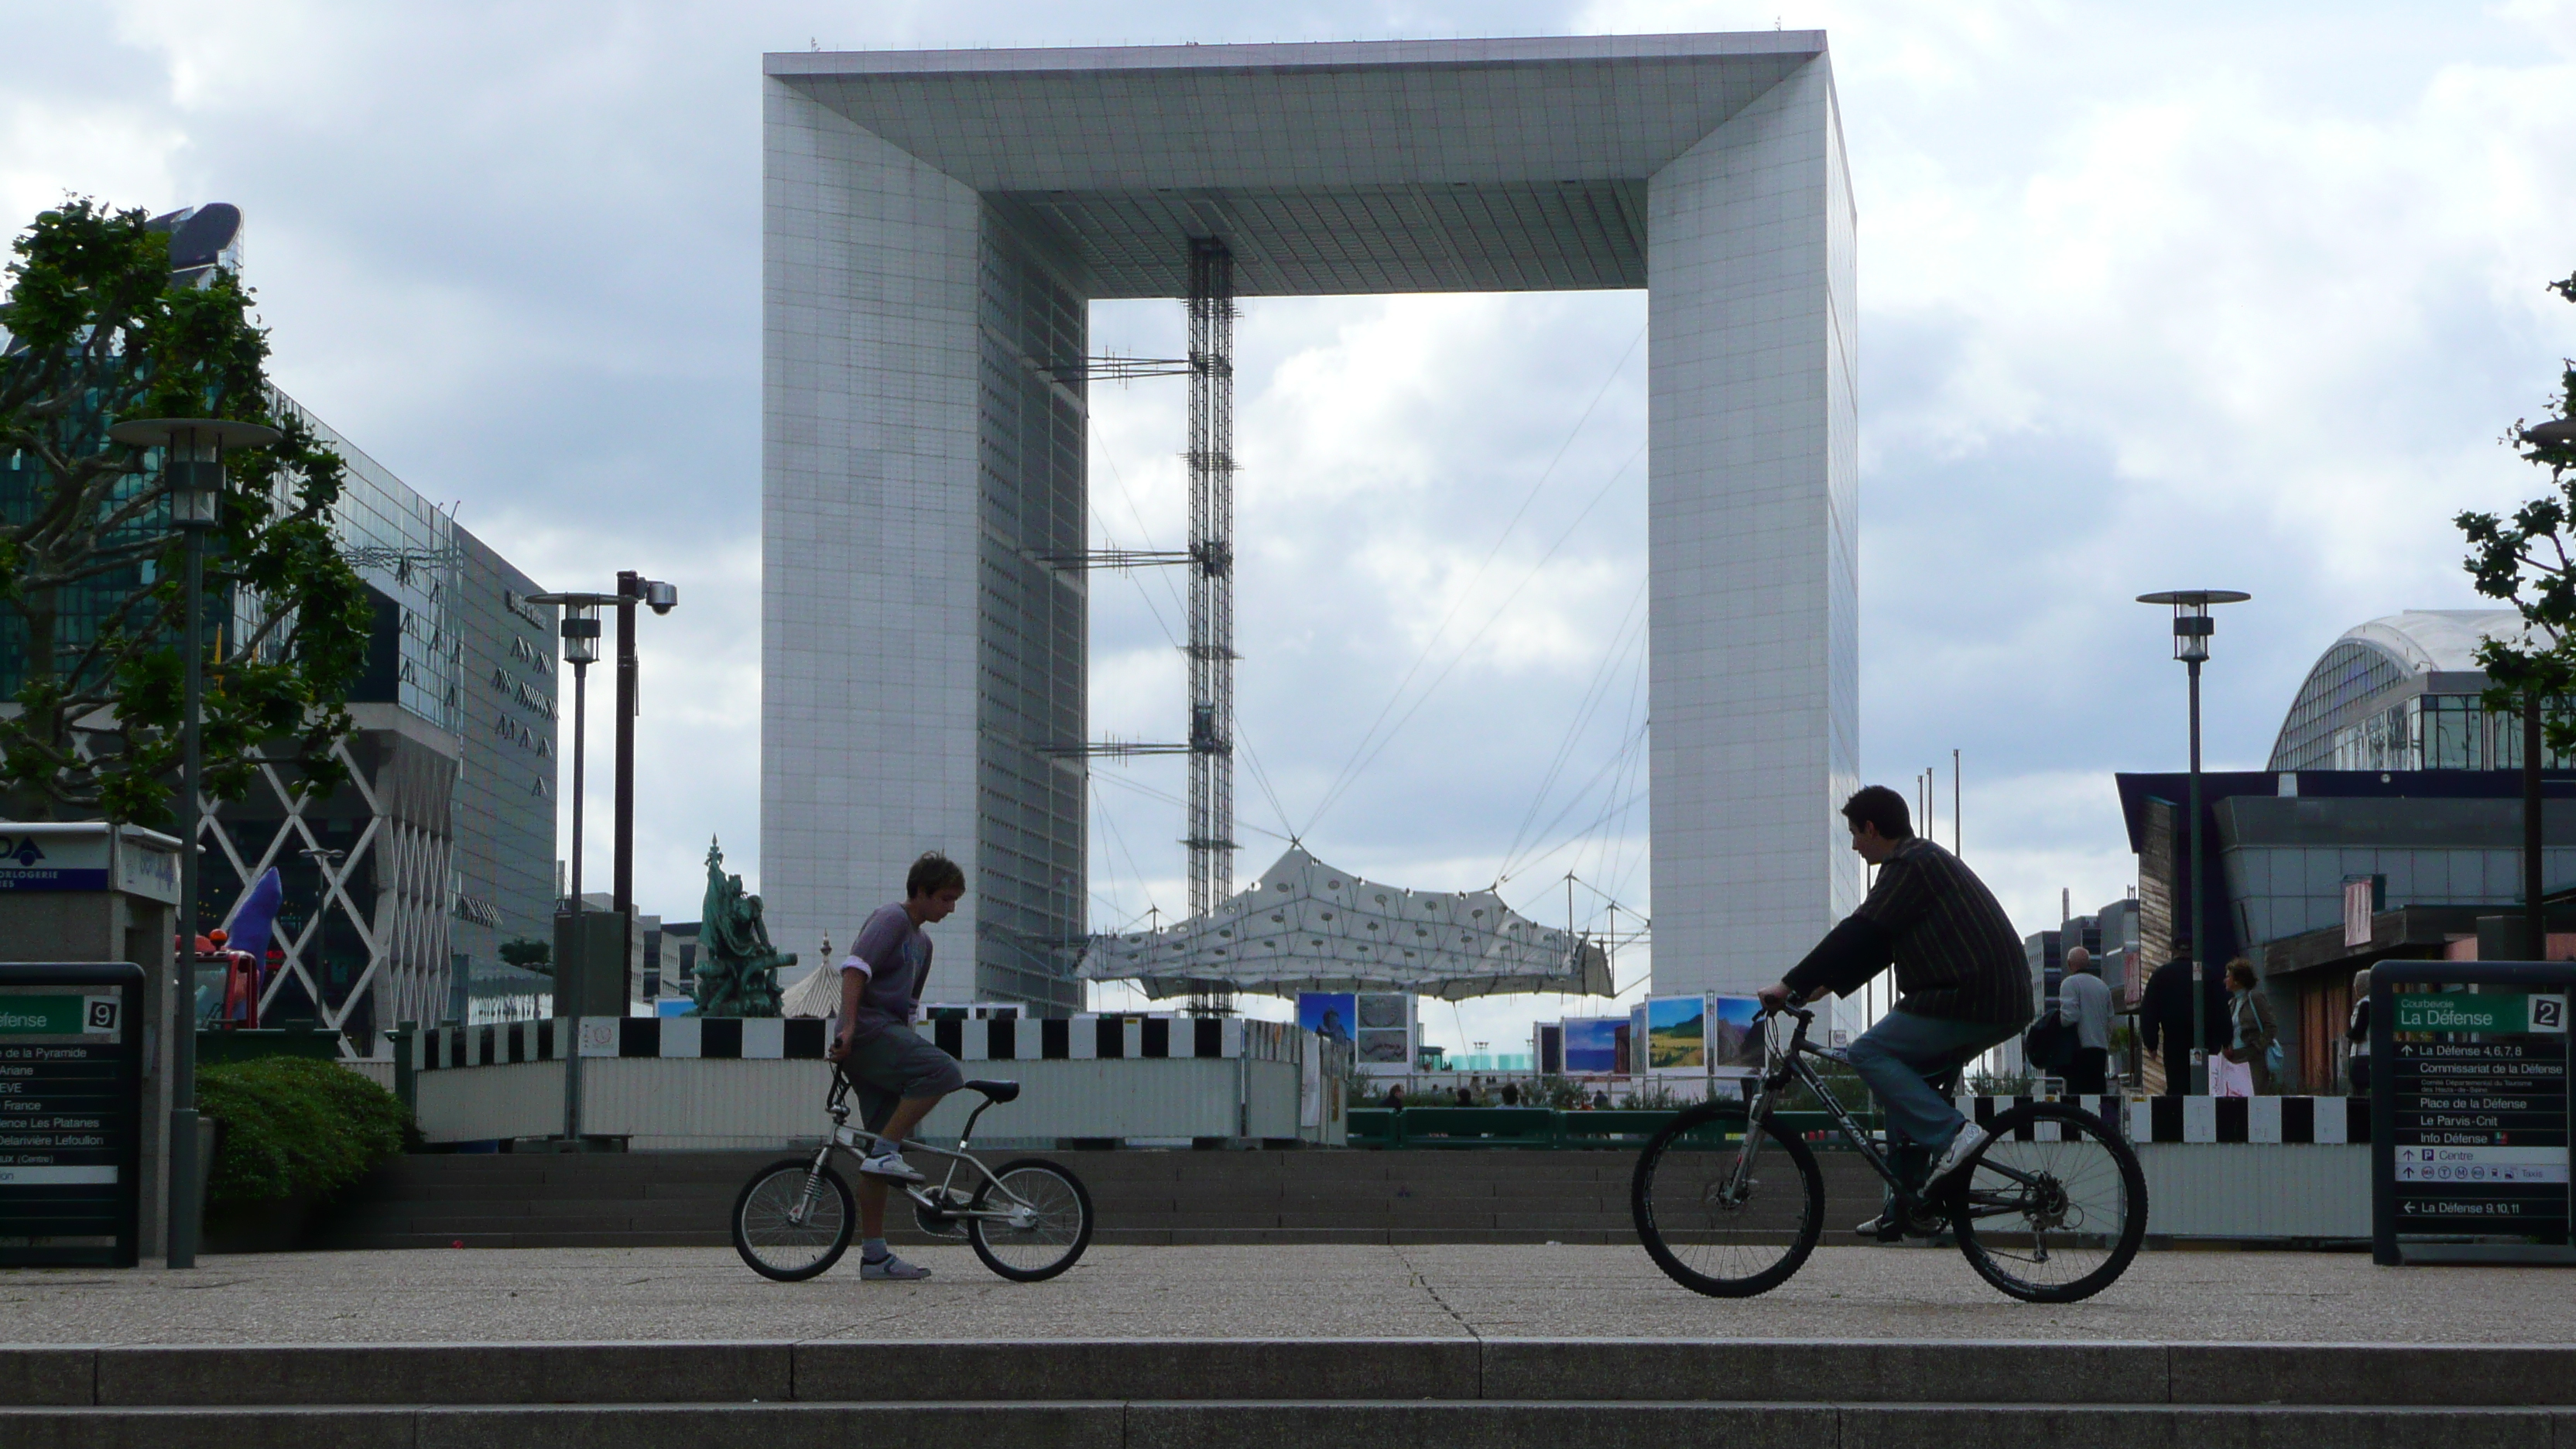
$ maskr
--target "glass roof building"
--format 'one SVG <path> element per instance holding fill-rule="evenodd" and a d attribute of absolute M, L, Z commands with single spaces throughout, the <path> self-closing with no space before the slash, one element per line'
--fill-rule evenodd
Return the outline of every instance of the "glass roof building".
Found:
<path fill-rule="evenodd" d="M 2474 655 L 2485 639 L 2519 634 L 2522 622 L 2512 610 L 2417 610 L 2373 620 L 2350 629 L 2321 655 L 2302 684 L 2281 727 L 2267 768 L 2275 771 L 2330 770 L 2520 769 L 2522 730 L 2519 718 L 2490 718 L 2481 700 L 2489 681 Z M 2554 756 L 2543 763 L 2553 769 L 2576 764 L 2568 756 Z M 2576 702 L 2557 701 L 2552 714 L 2576 707 Z"/>

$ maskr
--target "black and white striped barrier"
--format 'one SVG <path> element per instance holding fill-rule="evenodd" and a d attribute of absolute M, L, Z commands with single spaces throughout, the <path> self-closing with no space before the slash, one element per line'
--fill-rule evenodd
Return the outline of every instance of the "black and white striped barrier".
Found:
<path fill-rule="evenodd" d="M 915 1027 L 943 1050 L 962 1061 L 1232 1058 L 1295 1061 L 1297 1028 L 1287 1023 L 1226 1019 L 1081 1015 L 1067 1019 L 938 1020 Z M 580 1019 L 580 1050 L 584 1058 L 823 1060 L 831 1022 L 813 1018 L 590 1017 Z M 415 1071 L 557 1060 L 565 1020 L 550 1019 L 468 1027 L 440 1027 L 419 1032 L 410 1043 Z"/>
<path fill-rule="evenodd" d="M 2257 1097 L 2161 1096 L 2137 1102 L 2114 1096 L 2087 1096 L 2058 1099 L 2073 1103 L 2117 1126 L 2124 1124 L 2130 1140 L 2143 1143 L 2229 1143 L 2319 1145 L 2366 1144 L 2369 1140 L 2369 1099 L 2365 1097 Z M 2033 1098 L 1980 1096 L 1957 1098 L 1958 1109 L 1982 1125 Z M 2025 1127 L 2020 1139 L 2033 1141 L 2037 1133 Z"/>

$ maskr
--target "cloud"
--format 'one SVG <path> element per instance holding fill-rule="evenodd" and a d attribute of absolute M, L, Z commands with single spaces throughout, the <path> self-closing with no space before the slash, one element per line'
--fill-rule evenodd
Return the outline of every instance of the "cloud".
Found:
<path fill-rule="evenodd" d="M 251 270 L 287 389 L 550 586 L 601 586 L 622 566 L 681 583 L 682 609 L 645 623 L 639 876 L 647 909 L 694 915 L 708 833 L 756 880 L 759 64 L 762 49 L 1659 30 L 1821 25 L 1828 31 L 1861 215 L 1863 767 L 1892 784 L 1965 751 L 1970 854 L 2026 930 L 2054 923 L 2060 887 L 2085 909 L 2130 883 L 2108 774 L 2181 762 L 2183 684 L 2143 590 L 2206 581 L 2257 595 L 2224 615 L 2207 683 L 2211 764 L 2259 766 L 2299 677 L 2343 627 L 2395 609 L 2469 604 L 2450 515 L 2514 502 L 2541 482 L 2493 442 L 2515 416 L 2538 414 L 2576 319 L 2539 284 L 2576 268 L 2569 8 L 1998 4 L 1320 4 L 1255 15 L 1168 4 L 356 7 L 254 2 L 211 9 L 136 3 L 20 10 L 0 56 L 0 201 L 12 224 L 69 190 L 156 209 L 219 198 L 245 206 Z M 1246 870 L 1293 832 L 1345 867 L 1432 888 L 1488 884 L 1553 920 L 1568 867 L 1645 913 L 1641 776 L 1621 756 L 1643 712 L 1627 620 L 1643 558 L 1642 367 L 1619 365 L 1644 319 L 1636 295 L 1253 299 L 1240 324 L 1240 649 Z M 1092 460 L 1095 539 L 1172 548 L 1186 537 L 1180 382 L 1099 390 Z M 1151 738 L 1181 731 L 1178 579 L 1149 571 L 1092 578 L 1094 729 Z M 1177 761 L 1101 770 L 1091 856 L 1101 917 L 1181 904 Z M 1175 356 L 1180 307 L 1133 301 L 1094 308 L 1097 347 Z M 1543 1000 L 1431 1013 L 1503 1050 Z"/>

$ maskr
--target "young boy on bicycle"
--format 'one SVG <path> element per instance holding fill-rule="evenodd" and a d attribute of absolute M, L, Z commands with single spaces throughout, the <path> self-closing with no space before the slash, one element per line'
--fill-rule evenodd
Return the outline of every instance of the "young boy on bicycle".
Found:
<path fill-rule="evenodd" d="M 1855 852 L 1880 871 L 1867 899 L 1781 981 L 1760 990 L 1761 1001 L 1772 1007 L 1826 993 L 1848 996 L 1893 963 L 1899 996 L 1894 1006 L 1844 1053 L 1884 1108 L 1892 1132 L 1935 1155 L 1922 1191 L 1928 1196 L 1987 1140 L 1987 1133 L 1966 1120 L 1931 1083 L 2014 1036 L 2034 1017 L 2027 955 L 2008 918 L 1989 891 L 1953 854 L 1913 834 L 1904 798 L 1885 786 L 1867 786 L 1841 807 Z M 1857 1230 L 1890 1241 L 1902 1234 L 1891 1210 Z"/>
<path fill-rule="evenodd" d="M 900 1156 L 905 1139 L 944 1096 L 964 1085 L 958 1063 L 910 1029 L 932 956 L 932 944 L 922 928 L 951 915 L 966 889 L 960 866 L 934 851 L 923 854 L 908 871 L 905 900 L 876 910 L 858 932 L 849 957 L 841 963 L 841 999 L 837 1031 L 827 1054 L 853 1086 L 864 1126 L 881 1139 L 876 1152 L 861 1161 L 856 1192 L 862 1223 L 862 1279 L 912 1280 L 930 1277 L 930 1270 L 895 1258 L 882 1237 L 889 1181 L 916 1185 L 925 1179 Z"/>

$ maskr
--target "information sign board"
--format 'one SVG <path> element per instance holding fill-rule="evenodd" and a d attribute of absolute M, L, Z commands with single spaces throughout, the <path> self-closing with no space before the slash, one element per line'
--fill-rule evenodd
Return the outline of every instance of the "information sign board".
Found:
<path fill-rule="evenodd" d="M 115 963 L 0 964 L 0 1266 L 134 1266 L 138 1244 L 144 974 L 139 966 Z"/>
<path fill-rule="evenodd" d="M 2565 963 L 2389 963 L 2373 969 L 2373 1008 L 2373 1130 L 2376 1254 L 2380 1261 L 2576 1261 L 2570 1238 L 2570 1095 L 2567 1011 L 2576 970 Z"/>

